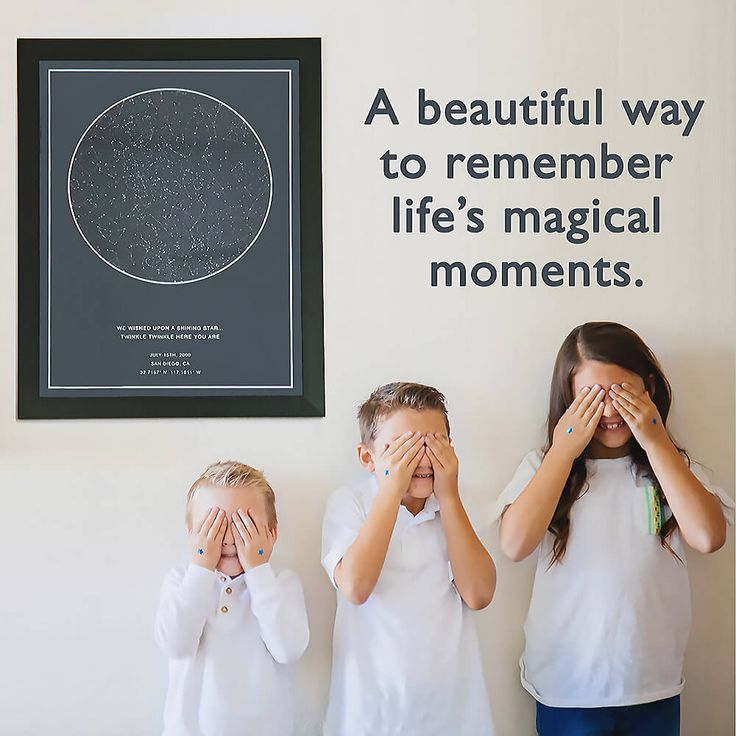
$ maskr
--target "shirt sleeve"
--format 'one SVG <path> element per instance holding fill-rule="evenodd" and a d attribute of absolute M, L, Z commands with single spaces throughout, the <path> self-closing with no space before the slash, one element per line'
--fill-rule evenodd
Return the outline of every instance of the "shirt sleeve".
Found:
<path fill-rule="evenodd" d="M 724 517 L 729 525 L 734 525 L 734 509 L 735 507 L 733 499 L 721 488 L 713 483 L 709 473 L 705 469 L 702 465 L 692 460 L 690 466 L 690 470 L 707 491 L 717 497 L 720 503 Z"/>
<path fill-rule="evenodd" d="M 490 523 L 494 522 L 500 518 L 507 506 L 511 505 L 521 494 L 534 476 L 541 465 L 544 456 L 542 451 L 538 449 L 531 451 L 525 455 L 511 479 L 497 499 L 492 505 L 490 515 Z"/>
<path fill-rule="evenodd" d="M 218 598 L 217 580 L 215 572 L 191 563 L 187 568 L 178 567 L 171 570 L 164 580 L 155 626 L 155 636 L 157 644 L 167 656 L 176 659 L 191 656 L 196 652 L 204 626 L 209 616 L 216 607 Z"/>
<path fill-rule="evenodd" d="M 246 571 L 244 575 L 251 601 L 251 609 L 257 620 L 262 640 L 273 658 L 282 665 L 296 661 L 305 651 L 309 641 L 309 628 L 302 586 L 296 574 L 289 570 L 284 570 L 276 576 L 269 562 Z"/>
<path fill-rule="evenodd" d="M 349 488 L 341 488 L 334 492 L 328 500 L 323 523 L 322 538 L 322 564 L 333 585 L 337 588 L 334 576 L 335 569 L 349 547 L 353 544 L 365 522 L 365 513 L 356 492 Z"/>

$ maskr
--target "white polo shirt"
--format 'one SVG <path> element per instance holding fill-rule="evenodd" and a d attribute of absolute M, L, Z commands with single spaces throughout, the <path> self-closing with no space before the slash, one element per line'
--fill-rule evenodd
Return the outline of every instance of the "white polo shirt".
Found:
<path fill-rule="evenodd" d="M 447 546 L 436 499 L 430 495 L 423 510 L 414 517 L 404 506 L 400 507 L 382 571 L 371 597 L 362 605 L 352 605 L 338 590 L 333 645 L 333 664 L 330 695 L 323 736 L 487 736 L 492 734 L 491 718 L 475 627 L 474 614 L 463 602 L 453 584 Z M 373 476 L 355 488 L 342 487 L 330 497 L 323 522 L 322 563 L 333 585 L 335 568 L 362 528 L 376 494 L 376 480 Z"/>
<path fill-rule="evenodd" d="M 522 685 L 541 703 L 555 707 L 596 707 L 633 705 L 664 699 L 680 693 L 683 687 L 683 659 L 691 622 L 690 592 L 683 539 L 677 529 L 668 540 L 682 562 L 662 546 L 656 528 L 657 510 L 650 481 L 639 473 L 628 458 L 586 460 L 590 488 L 571 506 L 570 531 L 564 560 L 548 569 L 554 538 L 548 531 L 539 547 L 533 590 L 525 627 L 526 645 L 520 661 Z M 542 451 L 529 452 L 498 500 L 495 517 L 521 494 L 542 463 Z M 728 523 L 733 523 L 733 501 L 719 488 L 713 486 L 702 468 L 693 462 L 692 471 L 708 490 L 719 498 Z M 672 513 L 665 505 L 661 518 L 668 519 Z"/>
<path fill-rule="evenodd" d="M 192 564 L 172 569 L 164 581 L 155 629 L 156 642 L 169 658 L 169 684 L 164 713 L 164 736 L 291 736 L 295 732 L 289 664 L 299 658 L 308 644 L 309 630 L 301 585 L 295 573 L 285 570 L 277 576 L 267 562 L 233 578 Z"/>

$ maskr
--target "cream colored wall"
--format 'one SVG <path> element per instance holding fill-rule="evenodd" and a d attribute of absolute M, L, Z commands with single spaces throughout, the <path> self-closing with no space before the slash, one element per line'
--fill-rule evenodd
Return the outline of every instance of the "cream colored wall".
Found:
<path fill-rule="evenodd" d="M 332 488 L 360 474 L 354 458 L 356 405 L 376 384 L 399 378 L 437 384 L 448 396 L 466 500 L 479 509 L 496 496 L 524 453 L 540 441 L 552 361 L 561 340 L 574 324 L 595 318 L 622 321 L 639 331 L 658 353 L 675 389 L 672 427 L 682 443 L 734 493 L 734 260 L 733 11 L 728 0 L 593 3 L 573 0 L 331 3 L 325 2 L 100 2 L 29 0 L 5 8 L 1 44 L 0 242 L 6 267 L 0 272 L 0 328 L 5 349 L 0 360 L 0 486 L 3 498 L 0 539 L 0 733 L 88 736 L 157 734 L 165 685 L 164 661 L 152 642 L 152 624 L 161 577 L 182 552 L 181 508 L 185 487 L 207 462 L 231 456 L 265 468 L 277 490 L 282 524 L 278 560 L 296 569 L 305 583 L 313 641 L 298 669 L 301 734 L 316 734 L 327 695 L 334 594 L 319 564 L 320 521 L 325 500 Z M 263 36 L 318 35 L 323 37 L 324 248 L 327 417 L 323 419 L 19 422 L 14 419 L 16 312 L 15 37 Z M 635 204 L 658 192 L 663 198 L 663 233 L 657 237 L 601 236 L 576 250 L 560 240 L 500 235 L 494 223 L 482 236 L 390 236 L 389 201 L 393 192 L 455 197 L 458 189 L 434 176 L 411 186 L 380 179 L 377 158 L 388 147 L 436 156 L 450 150 L 586 150 L 605 138 L 622 149 L 673 152 L 677 159 L 661 182 L 482 182 L 461 187 L 496 213 L 505 202 L 584 204 L 594 196 Z M 690 554 L 695 619 L 687 659 L 683 735 L 727 736 L 734 733 L 734 546 L 731 537 L 725 549 L 709 558 Z M 411 122 L 418 86 L 441 98 L 518 97 L 567 85 L 580 98 L 601 85 L 610 101 L 605 130 L 554 128 L 417 129 Z M 517 663 L 534 562 L 512 565 L 500 556 L 495 531 L 488 533 L 500 577 L 496 600 L 478 617 L 487 678 L 500 736 L 525 736 L 533 731 L 533 704 L 519 685 Z M 431 258 L 566 260 L 577 255 L 629 260 L 646 283 L 642 289 L 430 289 L 427 279 Z M 688 140 L 668 128 L 631 129 L 613 107 L 617 97 L 706 98 L 698 124 Z M 361 124 L 379 86 L 387 87 L 403 120 L 400 127 Z"/>

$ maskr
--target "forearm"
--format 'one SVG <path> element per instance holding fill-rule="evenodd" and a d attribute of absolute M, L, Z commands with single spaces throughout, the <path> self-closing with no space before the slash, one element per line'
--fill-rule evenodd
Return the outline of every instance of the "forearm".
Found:
<path fill-rule="evenodd" d="M 501 520 L 500 539 L 503 552 L 514 561 L 519 561 L 525 558 L 535 550 L 545 536 L 570 473 L 572 462 L 570 456 L 555 450 L 554 445 L 545 455 L 537 472 L 522 493 L 505 511 Z"/>
<path fill-rule="evenodd" d="M 262 640 L 273 657 L 278 662 L 284 664 L 295 661 L 304 653 L 309 641 L 309 630 L 305 604 L 301 587 L 297 577 L 293 574 L 286 572 L 277 577 L 269 563 L 252 568 L 245 572 L 245 578 L 251 597 L 251 609 L 257 620 Z"/>
<path fill-rule="evenodd" d="M 706 490 L 690 470 L 685 460 L 675 446 L 667 439 L 646 450 L 654 473 L 661 487 L 684 540 L 693 548 L 704 553 L 712 552 L 724 545 L 726 538 L 726 523 L 718 499 Z"/>
<path fill-rule="evenodd" d="M 380 575 L 396 520 L 400 503 L 399 499 L 378 493 L 367 516 L 366 521 L 354 542 L 345 553 L 335 570 L 335 582 L 340 590 L 350 602 L 358 605 L 364 603 L 372 593 Z"/>
<path fill-rule="evenodd" d="M 448 545 L 448 552 L 456 589 L 465 603 L 473 610 L 479 610 L 489 605 L 494 595 L 496 583 L 496 570 L 492 558 L 478 538 L 468 518 L 459 496 L 442 503 L 440 516 Z"/>
<path fill-rule="evenodd" d="M 156 620 L 155 635 L 158 645 L 169 657 L 180 658 L 192 655 L 196 650 L 205 624 L 216 603 L 217 595 L 215 573 L 195 565 L 190 565 L 183 578 L 178 583 L 166 586 L 163 593 Z"/>

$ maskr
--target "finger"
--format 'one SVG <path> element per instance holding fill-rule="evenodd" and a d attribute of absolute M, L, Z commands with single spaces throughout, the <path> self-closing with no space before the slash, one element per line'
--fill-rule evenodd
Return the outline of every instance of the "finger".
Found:
<path fill-rule="evenodd" d="M 422 444 L 416 450 L 414 455 L 407 459 L 407 463 L 408 469 L 411 473 L 413 475 L 421 460 L 422 454 L 424 451 L 429 449 L 426 445 Z"/>
<path fill-rule="evenodd" d="M 432 435 L 428 435 L 427 447 L 432 450 L 434 456 L 443 468 L 445 464 L 444 452 L 445 448 L 442 442 L 436 437 Z"/>
<path fill-rule="evenodd" d="M 612 399 L 616 399 L 623 405 L 633 414 L 638 414 L 642 408 L 637 398 L 629 392 L 618 387 L 618 391 L 616 388 L 612 388 L 611 395 Z"/>
<path fill-rule="evenodd" d="M 233 534 L 236 546 L 237 547 L 242 547 L 245 542 L 245 534 L 242 529 L 242 525 L 239 521 L 237 514 L 233 514 L 231 520 L 233 527 Z"/>
<path fill-rule="evenodd" d="M 382 455 L 389 456 L 399 452 L 401 448 L 413 438 L 416 433 L 412 432 L 407 432 L 390 442 Z"/>
<path fill-rule="evenodd" d="M 585 386 L 580 389 L 570 405 L 568 410 L 574 413 L 580 405 L 584 398 L 588 395 L 591 390 L 591 387 Z"/>
<path fill-rule="evenodd" d="M 248 508 L 247 516 L 251 521 L 255 530 L 256 535 L 260 536 L 265 529 L 265 525 L 260 525 L 257 521 L 253 510 Z"/>
<path fill-rule="evenodd" d="M 421 459 L 422 454 L 426 447 L 423 435 L 420 434 L 417 440 L 413 442 L 401 458 L 400 461 L 400 465 L 406 468 L 416 467 Z"/>
<path fill-rule="evenodd" d="M 444 468 L 444 466 L 439 458 L 433 450 L 431 446 L 427 446 L 427 452 L 434 470 L 435 467 L 440 468 Z"/>
<path fill-rule="evenodd" d="M 616 394 L 635 406 L 642 408 L 649 398 L 646 391 L 638 392 L 634 387 L 627 383 L 622 383 L 621 385 L 613 384 L 612 389 Z"/>
<path fill-rule="evenodd" d="M 616 398 L 614 398 L 613 401 L 614 406 L 625 421 L 631 426 L 631 423 L 636 421 L 636 416 L 620 401 Z"/>
<path fill-rule="evenodd" d="M 588 420 L 587 425 L 588 428 L 597 426 L 605 410 L 605 402 L 601 401 L 594 412 Z"/>
<path fill-rule="evenodd" d="M 248 534 L 249 540 L 252 541 L 253 537 L 258 535 L 255 528 L 254 529 L 253 523 L 249 516 L 246 512 L 239 510 L 239 515 Z"/>
<path fill-rule="evenodd" d="M 605 393 L 601 387 L 597 384 L 591 388 L 591 389 L 582 400 L 573 414 L 582 417 L 591 405 L 601 400 Z"/>
<path fill-rule="evenodd" d="M 220 527 L 214 538 L 216 543 L 221 544 L 224 538 L 226 532 L 228 528 L 229 524 L 226 514 L 223 513 L 223 516 L 221 522 Z"/>
<path fill-rule="evenodd" d="M 243 512 L 239 509 L 234 517 L 236 526 L 240 533 L 243 541 L 245 543 L 251 542 L 252 540 L 250 533 L 244 522 L 243 517 Z"/>
<path fill-rule="evenodd" d="M 432 446 L 438 449 L 448 449 L 450 446 L 450 442 L 447 436 L 443 434 L 439 433 L 431 433 L 426 436 L 428 440 Z"/>
<path fill-rule="evenodd" d="M 605 409 L 605 390 L 600 389 L 590 404 L 584 412 L 582 412 L 582 419 L 586 424 L 601 406 Z"/>
<path fill-rule="evenodd" d="M 421 449 L 425 443 L 425 437 L 421 433 L 417 432 L 413 438 L 412 438 L 399 449 L 396 453 L 400 462 L 410 462 L 418 448 Z"/>
<path fill-rule="evenodd" d="M 217 507 L 210 507 L 209 513 L 205 517 L 197 530 L 198 535 L 203 532 L 206 533 L 211 526 L 216 516 L 217 512 Z"/>
<path fill-rule="evenodd" d="M 451 443 L 449 436 L 443 433 L 434 433 L 434 436 L 441 445 L 448 447 Z"/>
<path fill-rule="evenodd" d="M 224 517 L 224 512 L 220 509 L 217 513 L 215 519 L 207 533 L 208 540 L 214 539 L 218 533 Z"/>

